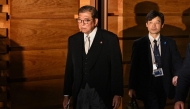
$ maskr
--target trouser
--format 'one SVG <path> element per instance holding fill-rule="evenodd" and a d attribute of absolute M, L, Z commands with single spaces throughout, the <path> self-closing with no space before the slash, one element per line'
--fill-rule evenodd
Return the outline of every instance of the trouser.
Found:
<path fill-rule="evenodd" d="M 148 91 L 146 95 L 146 97 L 143 101 L 145 108 L 146 109 L 164 109 L 164 108 L 166 104 L 167 96 L 164 89 L 162 81 L 162 77 L 155 77 L 154 79 L 153 77 L 152 83 L 149 90 Z"/>
<path fill-rule="evenodd" d="M 88 84 L 86 84 L 84 89 L 81 88 L 78 95 L 77 100 L 77 102 L 76 109 L 107 109 L 103 101 L 99 96 L 95 89 L 96 88 L 90 88 Z"/>

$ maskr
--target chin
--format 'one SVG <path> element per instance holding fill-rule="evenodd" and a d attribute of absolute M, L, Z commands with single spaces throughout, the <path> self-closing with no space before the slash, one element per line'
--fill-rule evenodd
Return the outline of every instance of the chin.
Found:
<path fill-rule="evenodd" d="M 80 32 L 87 33 L 86 31 L 82 31 Z"/>
<path fill-rule="evenodd" d="M 153 31 L 149 33 L 153 34 L 158 34 L 160 32 L 155 31 Z"/>

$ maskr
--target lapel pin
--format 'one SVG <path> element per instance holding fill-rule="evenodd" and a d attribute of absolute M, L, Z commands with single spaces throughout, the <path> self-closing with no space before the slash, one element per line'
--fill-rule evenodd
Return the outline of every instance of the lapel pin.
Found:
<path fill-rule="evenodd" d="M 100 45 L 101 44 L 104 42 L 100 41 Z"/>
<path fill-rule="evenodd" d="M 163 43 L 166 44 L 166 42 Z"/>

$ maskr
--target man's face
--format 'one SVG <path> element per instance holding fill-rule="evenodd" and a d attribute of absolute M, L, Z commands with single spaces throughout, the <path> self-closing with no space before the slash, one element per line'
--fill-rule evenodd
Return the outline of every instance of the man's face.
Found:
<path fill-rule="evenodd" d="M 146 23 L 146 27 L 147 27 L 149 32 L 151 33 L 149 34 L 159 34 L 161 30 L 162 27 L 163 29 L 164 23 L 162 26 L 161 21 L 160 16 L 159 18 L 158 16 L 154 18 Z"/>
<path fill-rule="evenodd" d="M 98 20 L 96 17 L 95 21 L 92 17 L 92 16 L 91 12 L 82 12 L 84 13 L 79 13 L 78 20 L 77 19 L 78 23 L 78 24 L 80 31 L 86 34 L 88 34 L 94 29 L 98 22 Z"/>

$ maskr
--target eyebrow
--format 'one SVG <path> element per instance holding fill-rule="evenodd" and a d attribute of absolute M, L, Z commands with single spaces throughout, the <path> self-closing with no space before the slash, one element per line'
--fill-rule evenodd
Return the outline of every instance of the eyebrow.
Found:
<path fill-rule="evenodd" d="M 86 19 L 91 19 L 89 18 L 83 18 Z M 80 19 L 80 17 L 77 18 Z"/>
<path fill-rule="evenodd" d="M 159 22 L 161 22 L 161 20 L 156 20 Z M 152 20 L 149 20 L 149 22 L 152 22 Z"/>

